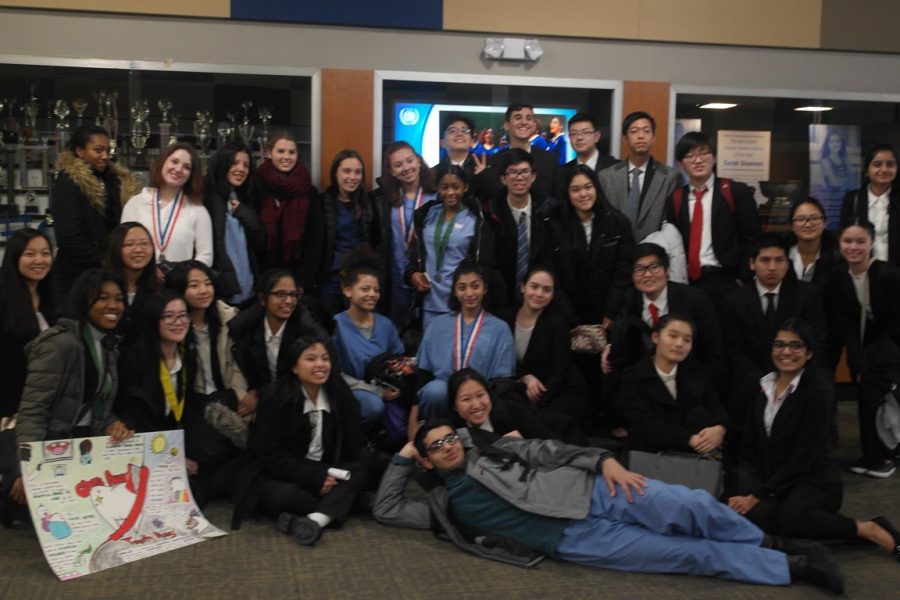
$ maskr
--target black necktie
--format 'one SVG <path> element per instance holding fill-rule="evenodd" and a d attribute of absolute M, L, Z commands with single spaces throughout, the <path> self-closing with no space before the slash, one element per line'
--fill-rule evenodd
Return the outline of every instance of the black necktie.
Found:
<path fill-rule="evenodd" d="M 765 296 L 767 303 L 765 313 L 765 318 L 770 329 L 774 334 L 775 327 L 777 326 L 776 321 L 776 311 L 775 304 L 776 294 L 773 292 L 766 292 Z"/>

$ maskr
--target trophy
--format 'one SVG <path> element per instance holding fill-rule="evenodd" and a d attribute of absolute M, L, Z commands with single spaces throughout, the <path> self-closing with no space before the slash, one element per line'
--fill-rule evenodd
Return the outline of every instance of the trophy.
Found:
<path fill-rule="evenodd" d="M 269 124 L 272 118 L 273 107 L 260 107 L 258 110 L 258 117 L 261 123 L 262 127 L 258 140 L 260 151 L 260 158 L 263 159 L 268 145 L 270 132 L 269 128 Z"/>
<path fill-rule="evenodd" d="M 118 94 L 117 92 L 107 92 L 102 90 L 94 95 L 98 103 L 98 111 L 95 123 L 98 126 L 103 127 L 109 132 L 110 146 L 110 158 L 114 159 L 117 152 L 118 122 L 118 115 L 116 102 Z"/>
<path fill-rule="evenodd" d="M 234 138 L 235 132 L 237 131 L 236 114 L 232 111 L 226 112 L 226 120 L 219 122 L 217 130 L 218 136 L 218 148 Z"/>
<path fill-rule="evenodd" d="M 5 133 L 5 138 L 7 142 L 11 143 L 16 141 L 18 130 L 19 132 L 19 126 L 16 120 L 14 112 L 15 107 L 18 103 L 18 100 L 14 98 L 10 98 L 7 102 L 7 110 L 8 110 L 6 123 L 3 129 Z"/>
<path fill-rule="evenodd" d="M 37 98 L 32 95 L 29 100 L 29 101 L 22 106 L 22 110 L 25 115 L 25 125 L 23 133 L 24 137 L 23 144 L 28 145 L 29 141 L 37 136 L 37 119 L 40 104 Z M 33 86 L 32 88 L 32 93 L 33 95 Z"/>
<path fill-rule="evenodd" d="M 1 115 L 3 110 L 9 101 L 5 98 L 0 98 L 0 113 Z M 1 127 L 0 130 L 0 149 L 4 148 L 4 133 Z M 0 187 L 4 187 L 3 181 L 0 181 Z"/>
<path fill-rule="evenodd" d="M 82 126 L 83 120 L 83 115 L 88 105 L 87 101 L 81 98 L 77 98 L 72 101 L 72 106 L 75 111 L 77 119 L 76 122 L 76 127 Z"/>
<path fill-rule="evenodd" d="M 169 112 L 172 107 L 172 101 L 167 97 L 163 97 L 158 101 L 157 105 L 161 112 L 161 120 L 159 124 L 159 143 L 161 151 L 162 150 L 176 141 L 171 135 L 171 130 L 172 124 L 169 120 Z"/>
<path fill-rule="evenodd" d="M 132 145 L 135 150 L 136 166 L 143 166 L 145 162 L 143 151 L 146 145 L 150 135 L 150 125 L 148 121 L 149 113 L 149 106 L 147 100 L 138 100 L 133 105 L 130 110 L 132 120 L 131 137 L 131 141 Z"/>
<path fill-rule="evenodd" d="M 53 106 L 52 114 L 60 119 L 56 125 L 56 139 L 57 153 L 65 147 L 68 137 L 68 130 L 70 126 L 66 119 L 71 112 L 67 102 L 62 99 L 57 99 Z"/>
<path fill-rule="evenodd" d="M 252 101 L 246 100 L 241 103 L 243 111 L 243 118 L 238 130 L 244 144 L 249 145 L 252 143 L 252 138 L 255 128 L 250 122 L 250 109 L 253 105 Z"/>
<path fill-rule="evenodd" d="M 212 125 L 212 118 L 209 111 L 197 111 L 193 128 L 197 143 L 201 151 L 201 155 L 207 155 L 209 150 L 210 136 Z"/>

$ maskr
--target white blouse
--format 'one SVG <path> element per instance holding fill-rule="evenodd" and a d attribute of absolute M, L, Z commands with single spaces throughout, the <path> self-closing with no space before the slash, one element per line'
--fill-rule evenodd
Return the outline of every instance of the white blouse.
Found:
<path fill-rule="evenodd" d="M 167 261 L 176 262 L 194 259 L 211 266 L 213 262 L 213 240 L 211 219 L 207 210 L 202 204 L 196 204 L 183 196 L 180 214 L 173 214 L 174 207 L 171 201 L 163 203 L 160 209 L 162 223 L 164 228 L 171 216 L 171 233 L 167 235 L 167 244 L 165 250 L 161 251 L 159 229 L 153 224 L 156 219 L 156 188 L 144 188 L 140 193 L 129 200 L 122 209 L 121 222 L 135 221 L 143 225 L 150 233 L 154 244 L 157 262 L 162 254 Z"/>

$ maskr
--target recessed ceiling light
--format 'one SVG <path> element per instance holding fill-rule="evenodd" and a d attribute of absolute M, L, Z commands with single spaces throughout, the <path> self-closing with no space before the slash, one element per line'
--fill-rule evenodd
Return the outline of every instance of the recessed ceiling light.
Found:
<path fill-rule="evenodd" d="M 823 112 L 833 110 L 833 107 L 823 106 L 801 106 L 803 107 L 798 107 L 794 109 L 795 111 L 808 112 Z"/>
<path fill-rule="evenodd" d="M 726 103 L 712 102 L 700 106 L 699 108 L 704 109 L 710 109 L 721 110 L 733 108 L 738 105 L 734 103 Z"/>

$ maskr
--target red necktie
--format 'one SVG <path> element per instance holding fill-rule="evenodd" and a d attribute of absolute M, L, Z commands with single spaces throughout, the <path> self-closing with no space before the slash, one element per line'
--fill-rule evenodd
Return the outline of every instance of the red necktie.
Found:
<path fill-rule="evenodd" d="M 690 223 L 690 228 L 688 252 L 688 273 L 690 281 L 696 281 L 701 275 L 700 255 L 703 226 L 703 212 L 702 199 L 706 190 L 705 186 L 694 190 L 696 200 L 692 217 Z"/>
<path fill-rule="evenodd" d="M 659 308 L 653 303 L 648 304 L 648 310 L 650 314 L 651 320 L 651 325 L 654 329 L 657 325 L 659 320 Z"/>

